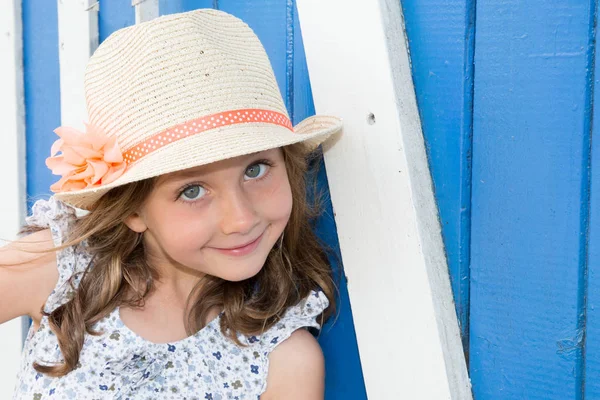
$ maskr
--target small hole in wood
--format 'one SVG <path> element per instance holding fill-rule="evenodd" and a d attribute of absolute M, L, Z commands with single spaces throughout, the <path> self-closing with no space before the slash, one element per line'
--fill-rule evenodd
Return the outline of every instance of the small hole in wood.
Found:
<path fill-rule="evenodd" d="M 373 113 L 369 113 L 367 117 L 367 122 L 370 126 L 371 125 L 375 124 L 376 120 L 374 115 Z"/>

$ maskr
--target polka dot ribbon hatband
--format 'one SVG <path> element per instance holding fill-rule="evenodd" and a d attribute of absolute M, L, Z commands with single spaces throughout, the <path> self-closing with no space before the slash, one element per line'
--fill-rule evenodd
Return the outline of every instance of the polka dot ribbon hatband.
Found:
<path fill-rule="evenodd" d="M 216 127 L 249 122 L 259 122 L 275 124 L 286 128 L 293 132 L 292 122 L 284 115 L 274 111 L 254 109 L 244 109 L 220 113 L 195 119 L 168 129 L 150 138 L 130 149 L 124 152 L 123 156 L 126 162 L 130 164 L 150 153 L 168 144 L 189 136 L 197 134 Z"/>

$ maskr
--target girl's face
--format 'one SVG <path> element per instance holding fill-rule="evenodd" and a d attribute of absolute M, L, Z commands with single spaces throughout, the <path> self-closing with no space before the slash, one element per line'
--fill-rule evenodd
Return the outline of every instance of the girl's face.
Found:
<path fill-rule="evenodd" d="M 144 233 L 144 241 L 150 262 L 161 274 L 175 272 L 173 268 L 196 275 L 208 274 L 230 281 L 239 281 L 252 277 L 260 271 L 270 251 L 282 233 L 290 217 L 292 206 L 292 196 L 281 148 L 217 162 L 207 165 L 164 175 L 158 178 L 155 187 L 138 213 L 128 218 L 126 223 L 134 231 Z"/>

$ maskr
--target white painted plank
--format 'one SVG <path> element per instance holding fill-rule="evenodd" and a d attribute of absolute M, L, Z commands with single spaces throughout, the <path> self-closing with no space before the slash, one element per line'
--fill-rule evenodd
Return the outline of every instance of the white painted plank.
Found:
<path fill-rule="evenodd" d="M 60 77 L 61 125 L 74 127 L 83 131 L 87 116 L 84 93 L 84 71 L 88 60 L 99 44 L 98 23 L 98 2 L 94 0 L 58 0 L 59 48 Z"/>
<path fill-rule="evenodd" d="M 0 182 L 3 192 L 0 201 L 0 238 L 9 240 L 14 238 L 23 222 L 26 210 L 25 163 L 25 128 L 22 49 L 22 13 L 20 0 L 7 0 L 0 3 L 0 74 L 0 119 L 4 131 L 0 135 L 0 147 L 4 151 L 0 163 L 1 176 Z M 0 366 L 0 399 L 11 399 L 20 362 L 23 334 L 21 317 L 0 325 L 0 339 L 2 359 Z"/>
<path fill-rule="evenodd" d="M 404 33 L 401 8 L 398 0 L 351 2 L 343 0 L 297 0 L 316 113 L 338 115 L 344 119 L 344 131 L 340 139 L 327 145 L 325 159 L 340 244 L 349 290 L 366 388 L 369 399 L 471 399 L 470 383 L 462 348 L 433 190 L 416 103 Z"/>
<path fill-rule="evenodd" d="M 132 4 L 135 8 L 135 23 L 138 24 L 138 23 L 148 21 L 158 17 L 159 15 L 159 0 L 132 0 Z"/>

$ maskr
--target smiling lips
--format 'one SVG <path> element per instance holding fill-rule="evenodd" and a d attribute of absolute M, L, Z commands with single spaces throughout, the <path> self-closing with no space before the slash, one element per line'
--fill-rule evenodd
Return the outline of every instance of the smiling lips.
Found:
<path fill-rule="evenodd" d="M 239 247 L 229 248 L 225 249 L 221 248 L 213 248 L 223 254 L 233 256 L 241 256 L 246 255 L 254 251 L 258 246 L 264 234 L 264 231 L 260 236 L 251 242 L 246 244 Z"/>

